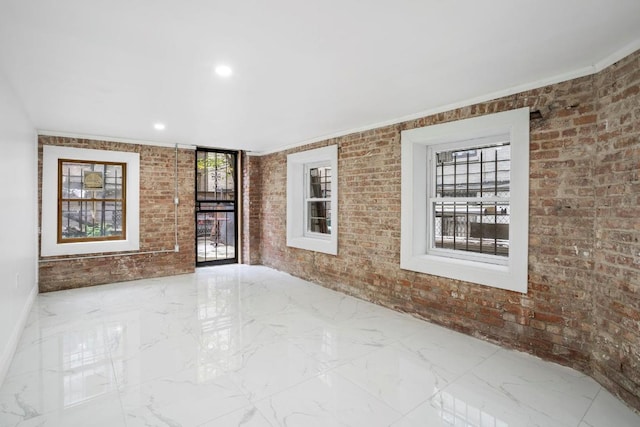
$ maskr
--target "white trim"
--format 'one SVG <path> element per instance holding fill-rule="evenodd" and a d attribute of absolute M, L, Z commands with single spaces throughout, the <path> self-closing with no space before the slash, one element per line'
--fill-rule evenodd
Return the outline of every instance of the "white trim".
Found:
<path fill-rule="evenodd" d="M 318 142 L 384 127 L 433 115 L 505 97 L 550 85 L 595 74 L 635 52 L 640 49 L 640 40 L 636 40 L 593 64 L 579 68 L 563 73 L 540 79 L 527 83 L 503 89 L 453 103 L 435 107 L 430 109 L 380 122 L 373 123 L 309 139 L 264 151 L 250 153 L 251 156 L 261 156 L 279 152 Z"/>
<path fill-rule="evenodd" d="M 38 286 L 34 283 L 25 303 L 20 312 L 8 341 L 4 347 L 4 351 L 0 360 L 0 385 L 3 383 L 14 356 L 21 336 L 26 324 L 35 300 L 38 294 Z"/>
<path fill-rule="evenodd" d="M 169 143 L 143 140 L 127 139 L 116 137 L 104 136 L 85 134 L 68 133 L 64 132 L 52 131 L 37 129 L 37 136 L 45 136 L 60 137 L 76 139 L 82 139 L 130 144 L 176 148 L 194 150 L 198 147 L 193 145 L 189 145 L 173 143 Z"/>
<path fill-rule="evenodd" d="M 38 176 L 39 172 L 37 167 L 33 169 L 34 176 L 34 182 L 36 186 L 33 197 L 34 197 L 33 204 L 35 207 L 32 218 L 34 227 L 33 230 L 33 252 L 34 256 L 33 260 L 34 276 L 35 279 L 34 286 L 36 290 L 38 289 L 39 279 L 39 274 L 40 266 L 38 260 L 38 255 L 40 234 L 39 213 L 39 202 L 40 204 L 39 195 L 37 190 Z M 37 134 L 34 134 L 34 163 L 32 164 L 39 165 L 38 151 L 39 143 Z"/>
<path fill-rule="evenodd" d="M 139 206 L 140 202 L 139 189 L 140 157 L 138 153 L 77 148 L 47 145 L 43 146 L 42 202 L 41 256 L 50 256 L 97 253 L 139 250 Z M 119 162 L 127 163 L 126 202 L 126 213 L 127 235 L 125 240 L 66 243 L 58 244 L 57 239 L 57 226 L 58 209 L 57 205 L 58 185 L 58 162 L 59 158 L 68 159 Z"/>
<path fill-rule="evenodd" d="M 287 246 L 330 254 L 337 255 L 338 249 L 338 153 L 337 144 L 324 147 L 287 155 Z M 306 231 L 306 224 L 304 216 L 306 199 L 305 183 L 306 183 L 305 175 L 306 165 L 318 163 L 328 162 L 332 169 L 331 190 L 331 235 L 320 234 L 316 237 Z"/>
<path fill-rule="evenodd" d="M 640 39 L 639 39 L 632 42 L 608 56 L 599 61 L 594 64 L 594 73 L 599 72 L 605 69 L 619 61 L 629 56 L 638 50 L 640 50 Z"/>
<path fill-rule="evenodd" d="M 451 278 L 498 288 L 527 293 L 528 255 L 529 132 L 529 108 L 520 109 L 405 131 L 401 132 L 401 242 L 400 265 L 402 269 Z M 511 150 L 511 179 L 512 187 L 510 207 L 512 221 L 509 233 L 510 249 L 507 265 L 501 265 L 429 254 L 428 242 L 427 183 L 427 157 L 428 147 L 437 144 L 502 134 L 506 132 L 510 134 Z"/>

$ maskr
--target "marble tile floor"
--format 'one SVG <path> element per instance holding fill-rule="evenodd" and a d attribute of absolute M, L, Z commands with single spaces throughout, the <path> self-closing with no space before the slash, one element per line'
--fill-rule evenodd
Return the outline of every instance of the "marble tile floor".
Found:
<path fill-rule="evenodd" d="M 212 427 L 415 426 L 514 427 L 518 426 L 639 427 L 640 418 L 592 379 L 576 371 L 469 337 L 408 316 L 344 295 L 264 267 L 233 265 L 200 269 L 189 275 L 137 281 L 38 295 L 9 371 L 0 389 L 0 427 L 9 426 L 207 426 Z"/>

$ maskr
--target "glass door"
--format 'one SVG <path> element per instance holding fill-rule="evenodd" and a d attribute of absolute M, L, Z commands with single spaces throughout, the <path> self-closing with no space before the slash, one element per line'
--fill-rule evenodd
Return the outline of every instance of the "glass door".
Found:
<path fill-rule="evenodd" d="M 197 265 L 236 263 L 238 259 L 236 246 L 238 234 L 237 229 L 237 177 L 238 153 L 231 151 L 203 149 L 197 149 L 196 154 L 196 243 Z"/>

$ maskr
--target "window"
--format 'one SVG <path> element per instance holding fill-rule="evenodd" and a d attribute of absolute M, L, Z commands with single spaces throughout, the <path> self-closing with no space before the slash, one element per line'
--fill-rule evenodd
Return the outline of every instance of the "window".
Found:
<path fill-rule="evenodd" d="M 337 182 L 338 178 L 337 157 L 337 145 L 292 154 L 287 157 L 287 245 L 294 247 L 337 255 Z"/>
<path fill-rule="evenodd" d="M 117 163 L 58 159 L 58 243 L 66 243 L 83 241 L 122 240 L 126 238 L 126 163 Z"/>
<path fill-rule="evenodd" d="M 465 259 L 474 259 L 505 265 L 509 254 L 509 240 L 510 150 L 509 135 L 505 134 L 482 142 L 474 141 L 470 144 L 464 142 L 460 144 L 447 143 L 429 147 L 427 153 L 432 175 L 428 182 L 428 221 L 431 228 L 428 252 Z"/>
<path fill-rule="evenodd" d="M 402 132 L 402 213 L 401 236 L 401 268 L 526 293 L 527 285 L 528 219 L 529 115 L 528 108 L 406 131 Z"/>
<path fill-rule="evenodd" d="M 331 166 L 327 163 L 323 163 L 305 167 L 306 191 L 305 209 L 306 225 L 306 235 L 311 235 L 312 233 L 331 234 Z"/>
<path fill-rule="evenodd" d="M 45 145 L 43 149 L 42 186 L 41 249 L 40 256 L 52 256 L 139 250 L 139 178 L 140 162 L 138 153 L 88 149 Z"/>

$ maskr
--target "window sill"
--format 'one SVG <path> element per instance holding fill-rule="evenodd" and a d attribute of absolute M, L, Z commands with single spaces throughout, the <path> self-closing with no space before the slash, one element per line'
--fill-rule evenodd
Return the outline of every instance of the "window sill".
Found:
<path fill-rule="evenodd" d="M 472 261 L 433 255 L 419 255 L 407 256 L 401 253 L 401 261 L 400 266 L 402 269 L 464 281 L 497 288 L 526 293 L 527 271 L 513 271 L 509 266 Z M 524 288 L 515 284 L 525 284 Z"/>
<path fill-rule="evenodd" d="M 333 255 L 337 255 L 337 244 L 330 239 L 326 239 L 305 237 L 295 237 L 287 240 L 287 246 L 307 250 L 319 252 L 328 254 Z"/>

